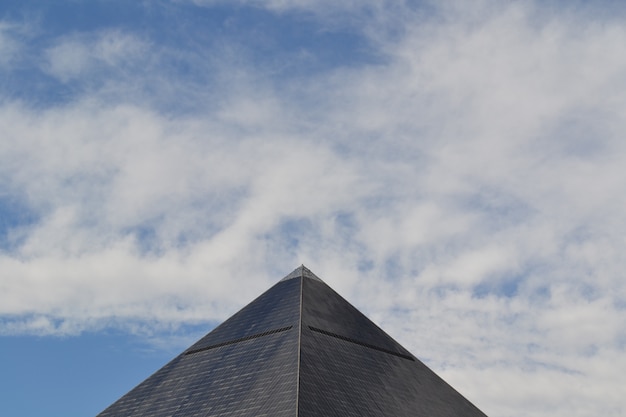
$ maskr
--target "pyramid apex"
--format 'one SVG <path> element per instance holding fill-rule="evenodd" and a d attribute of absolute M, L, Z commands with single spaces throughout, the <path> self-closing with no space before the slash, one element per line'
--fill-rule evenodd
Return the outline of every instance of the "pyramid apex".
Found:
<path fill-rule="evenodd" d="M 309 269 L 302 264 L 302 265 L 298 267 L 293 271 L 282 279 L 281 282 L 295 278 L 308 278 L 323 282 L 318 276 L 317 276 Z"/>
<path fill-rule="evenodd" d="M 332 417 L 381 415 L 399 417 L 487 417 L 483 413 L 303 265 L 288 275 L 99 414 L 98 417 L 168 417 L 174 415 L 209 415 L 217 417 L 241 416 L 304 417 Z"/>

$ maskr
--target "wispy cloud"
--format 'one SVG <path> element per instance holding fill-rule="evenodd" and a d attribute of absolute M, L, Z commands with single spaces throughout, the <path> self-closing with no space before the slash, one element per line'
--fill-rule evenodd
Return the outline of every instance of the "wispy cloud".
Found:
<path fill-rule="evenodd" d="M 92 34 L 73 35 L 61 39 L 46 51 L 46 57 L 43 68 L 48 73 L 64 82 L 81 78 L 93 78 L 93 72 L 108 72 L 119 76 L 117 72 L 137 71 L 139 67 L 138 58 L 144 58 L 149 47 L 142 41 L 133 36 L 116 30 Z"/>
<path fill-rule="evenodd" d="M 23 22 L 18 22 L 5 19 L 0 19 L 0 71 L 11 71 L 18 62 L 24 45 L 28 40 L 31 35 L 32 29 L 33 28 Z"/>
<path fill-rule="evenodd" d="M 10 26 L 5 23 L 0 23 L 0 65 L 3 66 L 7 65 L 15 51 L 16 46 L 14 41 L 10 35 L 9 30 Z"/>
<path fill-rule="evenodd" d="M 618 17 L 598 14 L 589 19 L 574 7 L 559 15 L 527 3 L 483 3 L 470 10 L 456 1 L 426 10 L 406 7 L 401 15 L 387 8 L 358 33 L 377 59 L 284 77 L 274 64 L 260 63 L 246 45 L 230 38 L 214 43 L 220 53 L 157 46 L 149 37 L 119 29 L 60 37 L 49 43 L 41 69 L 65 85 L 89 85 L 68 102 L 35 107 L 6 98 L 0 108 L 0 201 L 16 201 L 29 215 L 6 226 L 0 254 L 0 313 L 3 333 L 67 334 L 105 326 L 147 329 L 221 319 L 303 261 L 475 401 L 492 415 L 591 415 L 622 415 L 624 406 L 619 389 L 624 364 L 626 287 L 623 282 L 625 158 L 625 114 L 626 31 Z M 267 6 L 273 11 L 324 7 L 324 3 L 274 3 Z M 172 70 L 193 63 L 193 77 Z M 325 14 L 314 14 L 325 31 Z"/>

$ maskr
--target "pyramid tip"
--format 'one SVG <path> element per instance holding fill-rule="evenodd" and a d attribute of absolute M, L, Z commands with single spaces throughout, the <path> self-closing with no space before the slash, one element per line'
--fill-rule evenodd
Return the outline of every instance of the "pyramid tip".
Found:
<path fill-rule="evenodd" d="M 281 281 L 284 281 L 289 280 L 295 278 L 307 278 L 314 279 L 319 281 L 323 281 L 302 263 L 301 266 L 298 267 L 293 271 L 282 279 Z"/>

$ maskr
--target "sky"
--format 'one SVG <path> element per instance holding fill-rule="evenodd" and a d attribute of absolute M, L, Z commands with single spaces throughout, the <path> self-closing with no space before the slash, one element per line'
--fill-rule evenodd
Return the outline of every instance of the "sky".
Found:
<path fill-rule="evenodd" d="M 625 416 L 626 350 L 626 118 L 626 5 L 618 1 L 302 0 L 53 0 L 4 0 L 0 5 L 0 417 L 94 416 L 193 342 L 303 263 L 491 417 Z"/>

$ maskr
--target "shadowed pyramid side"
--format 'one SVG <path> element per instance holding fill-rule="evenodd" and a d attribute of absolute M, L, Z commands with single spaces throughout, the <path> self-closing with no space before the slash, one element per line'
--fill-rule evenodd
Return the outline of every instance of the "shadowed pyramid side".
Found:
<path fill-rule="evenodd" d="M 478 409 L 305 267 L 302 265 L 101 413 L 99 417 L 179 416 L 250 417 L 486 417 Z"/>
<path fill-rule="evenodd" d="M 301 281 L 297 279 L 279 282 L 169 363 L 102 412 L 97 417 L 112 417 L 219 416 L 228 417 L 287 416 L 292 417 L 296 415 L 297 380 Z"/>
<path fill-rule="evenodd" d="M 378 417 L 382 416 L 405 417 L 486 417 L 483 413 L 439 377 L 323 282 L 304 278 L 303 283 L 301 351 L 300 360 L 300 384 L 298 417 Z"/>

